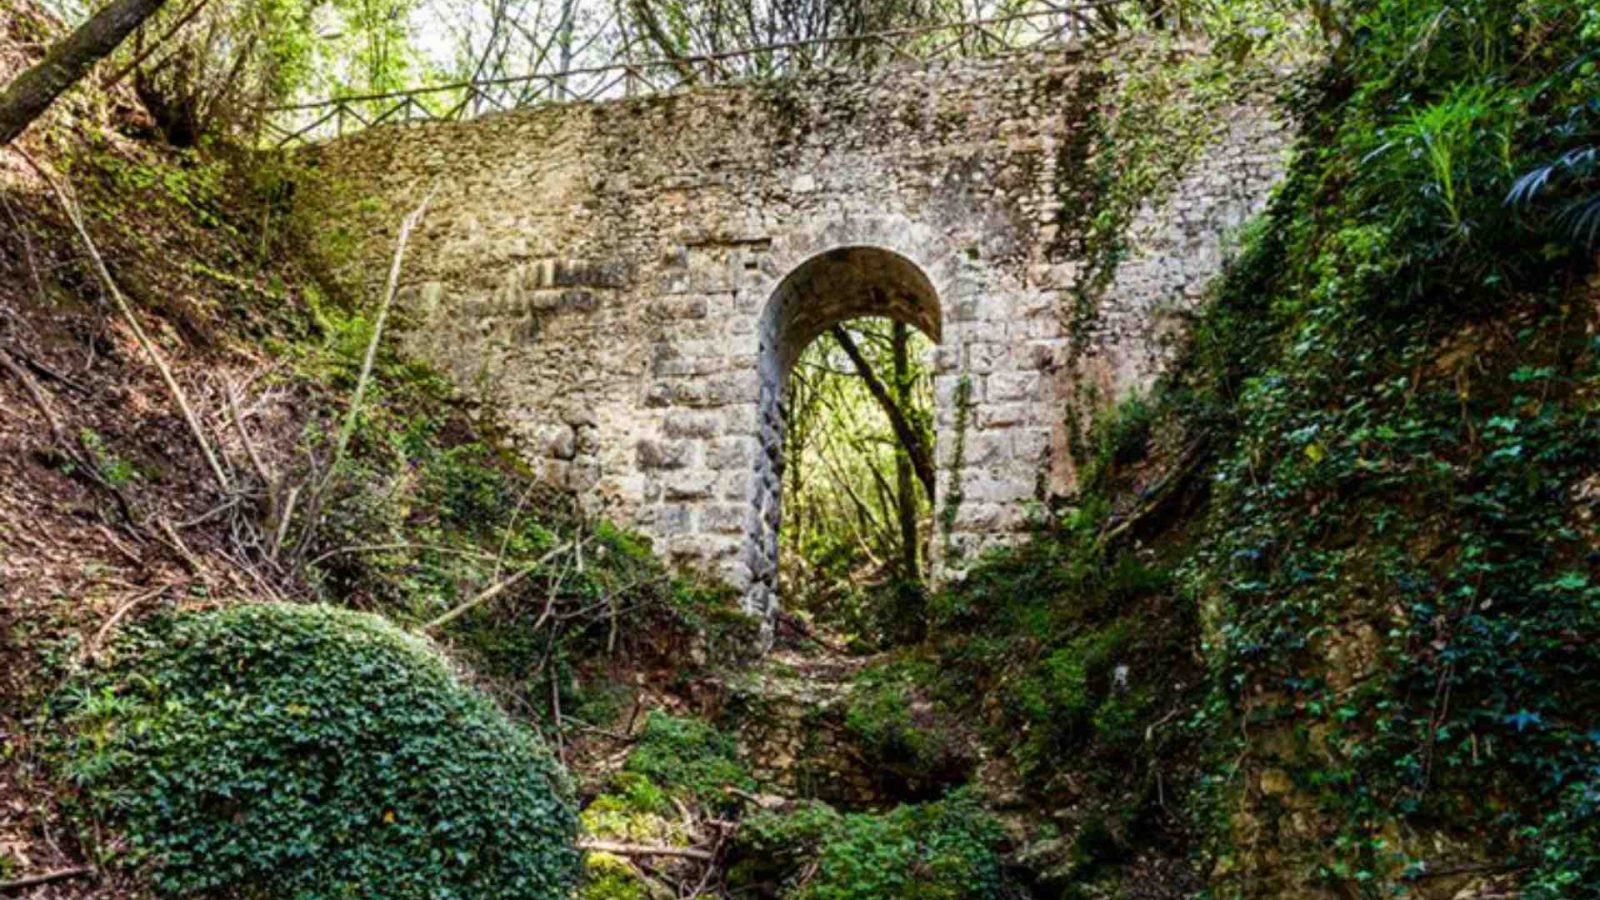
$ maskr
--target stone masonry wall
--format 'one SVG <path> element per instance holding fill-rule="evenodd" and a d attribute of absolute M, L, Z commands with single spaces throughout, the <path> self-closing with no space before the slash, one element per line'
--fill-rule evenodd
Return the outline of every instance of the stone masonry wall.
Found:
<path fill-rule="evenodd" d="M 318 230 L 328 270 L 358 298 L 378 295 L 401 215 L 431 195 L 429 212 L 408 250 L 404 273 L 404 340 L 410 350 L 447 371 L 467 394 L 504 409 L 530 463 L 589 508 L 649 533 L 672 562 L 706 568 L 742 588 L 753 613 L 772 609 L 781 460 L 779 409 L 786 363 L 818 328 L 861 314 L 895 315 L 934 336 L 939 534 L 933 551 L 944 572 L 1024 530 L 1033 504 L 1072 489 L 1069 406 L 1087 378 L 1106 402 L 1147 384 L 1159 369 L 1172 323 L 1221 266 L 1225 235 L 1260 207 L 1279 173 L 1286 135 L 1265 104 L 1244 102 L 1218 116 L 1210 146 L 1179 189 L 1139 213 L 1131 253 L 1108 289 L 1087 343 L 1069 347 L 1067 313 L 1082 269 L 1068 223 L 1082 221 L 1083 198 L 1063 189 L 1089 166 L 1084 130 L 1119 65 L 1113 51 L 1065 48 L 994 60 L 935 63 L 607 103 L 547 107 L 452 123 L 380 127 L 318 148 L 308 157 L 317 175 L 299 188 L 300 215 Z"/>

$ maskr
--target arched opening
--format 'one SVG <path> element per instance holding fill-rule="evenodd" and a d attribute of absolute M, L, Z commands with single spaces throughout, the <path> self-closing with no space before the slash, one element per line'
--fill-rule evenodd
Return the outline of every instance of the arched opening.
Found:
<path fill-rule="evenodd" d="M 936 344 L 941 338 L 941 312 L 935 288 L 920 267 L 902 255 L 879 247 L 849 246 L 828 251 L 806 260 L 783 279 L 768 301 L 760 324 L 760 452 L 756 454 L 751 513 L 747 529 L 745 560 L 749 577 L 745 598 L 746 610 L 762 618 L 769 639 L 780 601 L 780 566 L 786 460 L 785 440 L 786 402 L 792 374 L 812 343 L 827 332 L 838 347 L 838 360 L 866 379 L 864 368 L 871 368 L 869 349 L 839 326 L 856 319 L 877 319 L 902 325 L 900 352 L 909 352 L 902 337 L 913 329 Z M 932 428 L 924 428 L 916 488 L 926 492 L 930 507 L 932 500 Z M 888 378 L 874 372 L 880 390 L 872 392 L 875 396 L 895 390 L 893 366 L 886 366 Z M 914 454 L 907 428 L 891 425 L 909 460 Z"/>

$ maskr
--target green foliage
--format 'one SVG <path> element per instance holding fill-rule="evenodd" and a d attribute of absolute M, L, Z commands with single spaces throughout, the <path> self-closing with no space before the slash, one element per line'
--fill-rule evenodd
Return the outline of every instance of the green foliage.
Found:
<path fill-rule="evenodd" d="M 1349 9 L 1351 44 L 1300 105 L 1305 136 L 1286 186 L 1198 323 L 1187 361 L 1160 400 L 1182 420 L 1227 434 L 1227 449 L 1210 475 L 1211 505 L 1178 578 L 1203 609 L 1213 696 L 1201 721 L 1217 728 L 1212 851 L 1219 860 L 1235 854 L 1224 766 L 1248 763 L 1287 770 L 1298 794 L 1339 834 L 1291 845 L 1292 867 L 1365 897 L 1402 889 L 1408 879 L 1450 862 L 1417 835 L 1450 833 L 1470 847 L 1471 857 L 1530 867 L 1528 892 L 1549 897 L 1596 878 L 1600 857 L 1578 811 L 1592 808 L 1600 749 L 1591 683 L 1600 672 L 1600 651 L 1577 637 L 1597 627 L 1593 546 L 1584 487 L 1600 450 L 1593 387 L 1600 372 L 1589 314 L 1572 290 L 1592 264 L 1584 215 L 1597 187 L 1586 155 L 1600 134 L 1594 4 L 1573 1 L 1370 0 Z"/>
<path fill-rule="evenodd" d="M 118 456 L 110 450 L 104 437 L 92 429 L 84 428 L 80 431 L 79 439 L 98 473 L 107 483 L 116 488 L 125 487 L 138 477 L 138 471 L 131 462 Z"/>
<path fill-rule="evenodd" d="M 942 704 L 934 702 L 920 687 L 936 682 L 936 675 L 927 661 L 911 659 L 865 669 L 857 676 L 844 721 L 864 758 L 893 797 L 920 797 L 964 778 L 973 766 L 969 751 L 955 729 L 952 715 Z"/>
<path fill-rule="evenodd" d="M 736 870 L 744 879 L 777 879 L 784 885 L 780 895 L 791 900 L 853 900 L 857 898 L 914 898 L 921 900 L 972 900 L 1002 897 L 1001 845 L 1004 835 L 997 821 L 966 791 L 956 791 L 941 801 L 897 806 L 887 812 L 842 814 L 819 802 L 805 803 L 790 811 L 758 813 L 743 823 L 738 836 L 740 852 L 749 858 Z"/>
<path fill-rule="evenodd" d="M 1078 461 L 1084 492 L 1109 493 L 1113 487 L 1111 480 L 1122 467 L 1146 457 L 1156 412 L 1155 407 L 1140 395 L 1130 395 L 1117 405 L 1097 415 L 1084 451 L 1079 453 Z"/>
<path fill-rule="evenodd" d="M 731 801 L 724 789 L 730 787 L 748 791 L 754 789 L 754 783 L 737 758 L 732 739 L 701 719 L 676 717 L 657 711 L 650 711 L 636 743 L 624 764 L 624 770 L 644 777 L 671 794 L 691 796 L 707 807 L 727 806 Z"/>
<path fill-rule="evenodd" d="M 804 350 L 790 375 L 784 411 L 785 470 L 780 565 L 785 607 L 809 617 L 867 649 L 916 640 L 922 630 L 921 569 L 931 531 L 931 502 L 881 405 L 840 343 L 826 332 Z M 931 343 L 917 330 L 885 319 L 861 318 L 844 325 L 871 372 L 926 448 L 933 445 Z"/>
<path fill-rule="evenodd" d="M 62 715 L 70 733 L 62 749 L 63 773 L 81 788 L 84 813 L 115 826 L 129 843 L 124 863 L 148 868 L 157 891 L 168 896 L 254 892 L 294 897 L 389 896 L 553 897 L 565 889 L 575 873 L 574 816 L 567 804 L 563 775 L 538 740 L 455 679 L 432 647 L 373 616 L 319 607 L 264 604 L 159 618 L 118 641 L 115 664 L 79 680 Z"/>
<path fill-rule="evenodd" d="M 585 859 L 585 877 L 578 896 L 583 900 L 649 900 L 650 894 L 635 868 L 621 858 L 605 853 L 589 853 Z"/>

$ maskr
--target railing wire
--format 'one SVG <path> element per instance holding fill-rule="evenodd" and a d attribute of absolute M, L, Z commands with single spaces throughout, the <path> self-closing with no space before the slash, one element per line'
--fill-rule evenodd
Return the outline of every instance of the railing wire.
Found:
<path fill-rule="evenodd" d="M 991 18 L 769 44 L 714 53 L 638 60 L 631 58 L 639 39 L 621 42 L 605 64 L 386 92 L 355 95 L 270 107 L 261 115 L 261 142 L 279 147 L 328 139 L 380 124 L 469 119 L 483 114 L 555 103 L 598 101 L 667 93 L 707 85 L 774 78 L 850 67 L 869 68 L 891 62 L 925 63 L 943 59 L 994 57 L 1104 36 L 1116 32 L 1122 11 L 1134 0 L 1091 0 L 1069 4 L 1035 0 L 1027 10 Z"/>

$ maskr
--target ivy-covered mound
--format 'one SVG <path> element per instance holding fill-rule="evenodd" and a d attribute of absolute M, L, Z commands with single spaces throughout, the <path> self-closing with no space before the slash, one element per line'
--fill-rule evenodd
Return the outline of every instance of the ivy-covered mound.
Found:
<path fill-rule="evenodd" d="M 512 722 L 487 699 L 458 683 L 432 648 L 377 617 L 319 606 L 265 604 L 157 618 L 118 642 L 114 664 L 84 679 L 66 716 L 65 770 L 82 788 L 87 811 L 118 829 L 131 849 L 128 863 L 147 867 L 156 890 L 165 895 L 224 893 L 248 886 L 254 894 L 303 898 L 346 896 L 512 898 L 563 897 L 576 869 L 575 822 L 562 773 L 538 739 Z"/>

